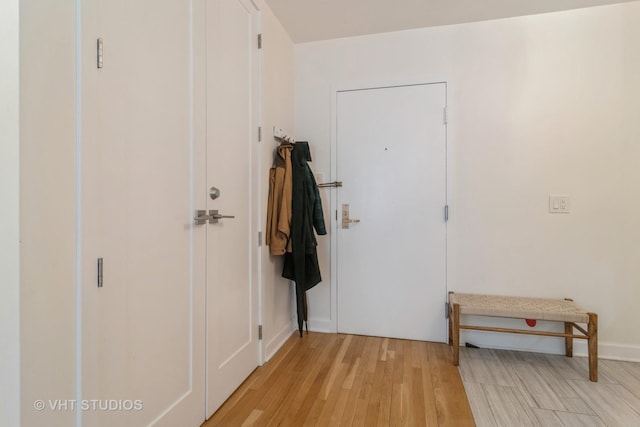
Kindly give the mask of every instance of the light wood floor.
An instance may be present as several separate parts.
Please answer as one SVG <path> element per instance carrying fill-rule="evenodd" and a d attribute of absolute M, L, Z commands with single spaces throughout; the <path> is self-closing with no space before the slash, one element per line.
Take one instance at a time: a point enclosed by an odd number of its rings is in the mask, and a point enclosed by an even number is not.
<path fill-rule="evenodd" d="M 458 370 L 452 364 L 451 349 L 444 344 L 338 334 L 312 333 L 301 338 L 294 334 L 270 361 L 256 370 L 212 417 L 204 426 L 313 426 L 474 426 L 474 421 Z"/>
<path fill-rule="evenodd" d="M 599 381 L 595 383 L 588 381 L 588 363 L 584 357 L 567 358 L 563 356 L 501 350 L 461 348 L 460 356 L 460 371 L 477 425 L 481 427 L 508 426 L 574 426 L 578 427 L 589 426 L 629 427 L 640 426 L 640 363 L 605 360 L 599 359 Z"/>

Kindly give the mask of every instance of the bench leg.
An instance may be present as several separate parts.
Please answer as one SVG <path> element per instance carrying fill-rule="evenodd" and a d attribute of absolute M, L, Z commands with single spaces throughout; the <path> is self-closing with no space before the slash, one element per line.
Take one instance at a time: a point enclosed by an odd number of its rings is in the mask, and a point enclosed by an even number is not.
<path fill-rule="evenodd" d="M 459 366 L 459 337 L 460 333 L 459 329 L 460 321 L 460 307 L 457 303 L 453 305 L 453 311 L 452 315 L 453 331 L 452 343 L 453 347 L 453 362 L 454 366 Z"/>
<path fill-rule="evenodd" d="M 566 357 L 572 357 L 573 355 L 573 337 L 565 337 L 565 353 Z M 565 322 L 565 334 L 568 334 L 573 335 L 573 323 L 569 322 Z"/>
<path fill-rule="evenodd" d="M 589 313 L 588 334 L 588 348 L 589 370 L 589 377 L 591 381 L 596 382 L 598 381 L 598 329 L 597 322 L 598 324 L 598 318 L 597 314 L 593 313 Z"/>

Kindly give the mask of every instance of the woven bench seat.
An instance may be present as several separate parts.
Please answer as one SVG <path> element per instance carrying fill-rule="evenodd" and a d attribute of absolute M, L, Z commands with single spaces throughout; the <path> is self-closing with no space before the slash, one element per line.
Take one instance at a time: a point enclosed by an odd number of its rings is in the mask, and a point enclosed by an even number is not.
<path fill-rule="evenodd" d="M 501 317 L 533 319 L 553 321 L 587 323 L 589 318 L 587 311 L 581 308 L 571 300 L 550 299 L 523 297 L 482 295 L 478 294 L 468 294 L 450 293 L 450 304 L 460 303 L 461 314 Z"/>
<path fill-rule="evenodd" d="M 591 381 L 597 381 L 597 314 L 584 310 L 570 299 L 554 299 L 458 293 L 449 292 L 449 342 L 453 345 L 454 365 L 459 366 L 459 333 L 461 329 L 559 337 L 565 338 L 565 353 L 568 358 L 573 356 L 573 338 L 584 339 L 588 340 L 589 376 Z M 460 324 L 460 315 L 469 315 L 541 320 L 563 322 L 565 326 L 565 333 L 522 329 L 500 328 L 495 327 Z M 587 324 L 587 329 L 582 328 L 578 323 Z M 581 334 L 575 334 L 574 329 L 578 330 Z"/>

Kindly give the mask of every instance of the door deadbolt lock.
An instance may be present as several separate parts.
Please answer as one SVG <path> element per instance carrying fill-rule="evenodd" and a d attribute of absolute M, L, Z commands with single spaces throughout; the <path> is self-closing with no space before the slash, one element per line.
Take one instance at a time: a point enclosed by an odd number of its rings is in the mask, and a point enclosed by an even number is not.
<path fill-rule="evenodd" d="M 349 229 L 349 225 L 355 223 L 359 223 L 361 219 L 351 219 L 349 216 L 349 204 L 343 204 L 342 207 L 342 228 L 345 229 Z"/>
<path fill-rule="evenodd" d="M 220 191 L 219 189 L 215 187 L 211 187 L 209 191 L 209 195 L 212 200 L 214 200 L 220 197 Z"/>

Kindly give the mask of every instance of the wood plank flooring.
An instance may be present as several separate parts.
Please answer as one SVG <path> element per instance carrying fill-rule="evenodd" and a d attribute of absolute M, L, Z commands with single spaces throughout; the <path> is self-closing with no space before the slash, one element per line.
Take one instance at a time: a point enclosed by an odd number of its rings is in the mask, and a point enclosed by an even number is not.
<path fill-rule="evenodd" d="M 640 426 L 640 363 L 635 363 L 599 359 L 599 380 L 596 384 L 588 380 L 588 361 L 582 357 L 567 358 L 563 356 L 501 350 L 461 348 L 460 361 L 460 372 L 478 427 L 527 426 L 596 426 L 623 427 Z"/>
<path fill-rule="evenodd" d="M 585 358 L 500 350 L 461 348 L 459 372 L 452 364 L 451 349 L 443 344 L 338 334 L 310 333 L 301 339 L 295 333 L 268 363 L 257 369 L 203 426 L 397 426 L 474 426 L 474 421 L 480 427 L 545 426 L 600 426 L 621 427 L 640 426 L 640 363 L 599 360 L 599 383 L 588 381 L 588 364 Z"/>
<path fill-rule="evenodd" d="M 445 344 L 339 334 L 312 333 L 300 338 L 295 333 L 268 363 L 257 369 L 203 426 L 207 427 L 222 426 L 415 426 L 475 426 L 473 417 L 458 370 L 452 364 L 450 347 Z"/>

